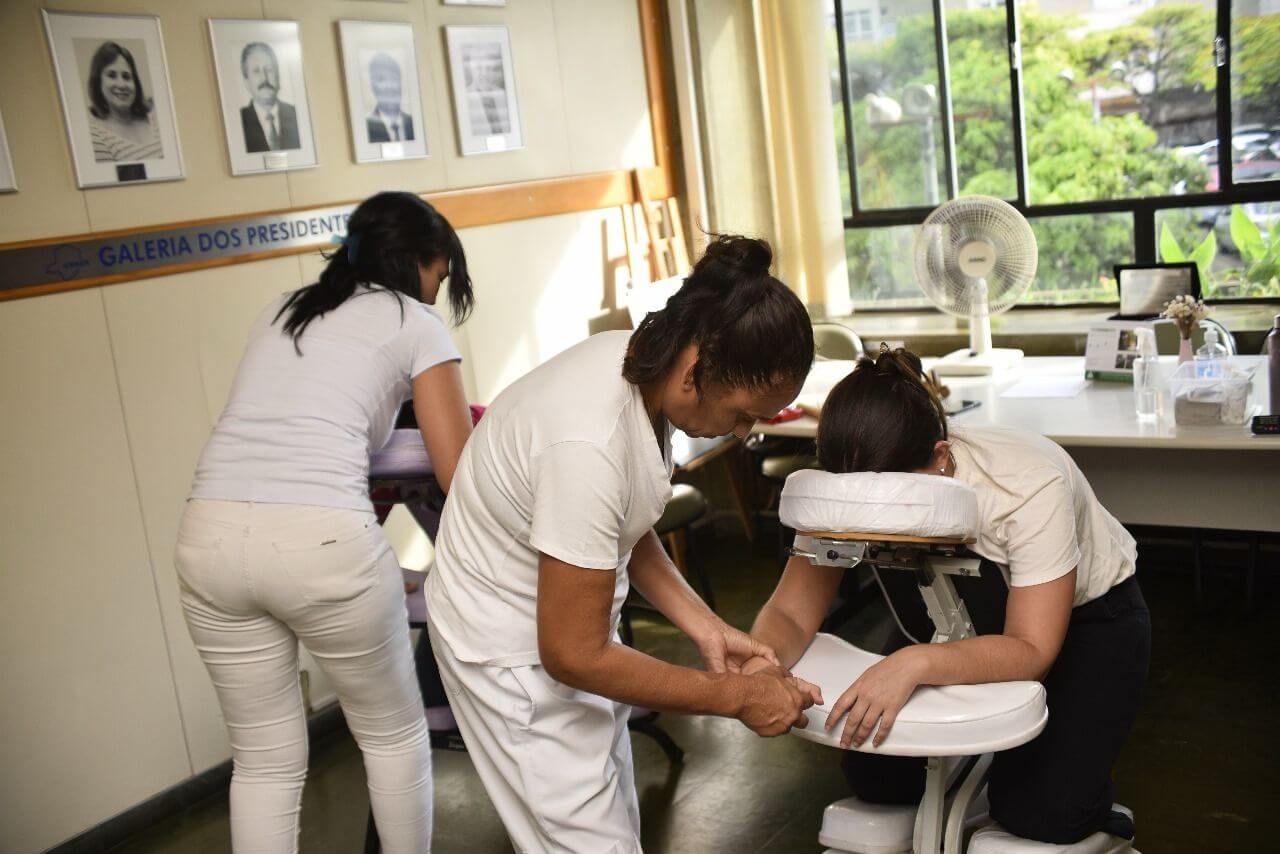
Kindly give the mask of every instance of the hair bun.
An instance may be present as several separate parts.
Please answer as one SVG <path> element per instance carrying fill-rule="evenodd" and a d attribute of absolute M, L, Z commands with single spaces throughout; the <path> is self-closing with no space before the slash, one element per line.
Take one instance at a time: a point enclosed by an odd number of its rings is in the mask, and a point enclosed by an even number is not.
<path fill-rule="evenodd" d="M 895 374 L 916 382 L 921 382 L 923 375 L 923 368 L 921 360 L 916 354 L 901 347 L 890 349 L 887 343 L 882 342 L 879 350 L 873 358 L 878 373 L 885 374 Z"/>
<path fill-rule="evenodd" d="M 767 275 L 772 262 L 773 254 L 769 245 L 765 240 L 736 235 L 716 235 L 709 244 L 698 266 L 716 266 L 720 273 L 734 280 L 753 279 Z"/>

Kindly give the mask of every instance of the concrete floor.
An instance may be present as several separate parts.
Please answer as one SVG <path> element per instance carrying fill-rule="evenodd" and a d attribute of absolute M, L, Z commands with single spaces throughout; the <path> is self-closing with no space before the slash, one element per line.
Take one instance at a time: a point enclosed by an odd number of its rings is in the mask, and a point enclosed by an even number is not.
<path fill-rule="evenodd" d="M 1275 677 L 1273 646 L 1277 637 L 1275 562 L 1261 576 L 1258 597 L 1261 615 L 1246 615 L 1239 579 L 1210 572 L 1205 605 L 1196 606 L 1189 577 L 1158 562 L 1164 559 L 1153 549 L 1141 568 L 1141 578 L 1154 620 L 1154 657 L 1145 708 L 1115 770 L 1118 798 L 1137 812 L 1138 846 L 1145 852 L 1247 852 L 1274 850 L 1266 821 L 1274 817 L 1280 783 L 1280 686 Z M 847 794 L 835 751 L 792 737 L 759 739 L 732 720 L 666 715 L 660 723 L 687 750 L 683 765 L 673 766 L 650 737 L 632 735 L 646 851 L 675 854 L 821 851 L 817 836 L 823 806 Z M 345 731 L 314 744 L 303 809 L 301 843 L 302 852 L 360 852 L 368 804 L 359 752 Z M 465 752 L 434 751 L 435 801 L 434 851 L 440 854 L 504 854 L 512 850 Z M 734 624 L 746 627 L 777 581 L 768 543 L 751 547 L 743 539 L 715 539 L 701 535 L 698 556 L 709 563 L 720 612 Z M 203 802 L 111 850 L 118 852 L 230 852 L 226 795 Z M 674 662 L 695 663 L 697 653 L 679 633 L 661 621 L 642 619 L 635 624 L 638 647 Z M 887 630 L 887 614 L 875 604 L 854 618 L 843 634 L 870 642 Z"/>

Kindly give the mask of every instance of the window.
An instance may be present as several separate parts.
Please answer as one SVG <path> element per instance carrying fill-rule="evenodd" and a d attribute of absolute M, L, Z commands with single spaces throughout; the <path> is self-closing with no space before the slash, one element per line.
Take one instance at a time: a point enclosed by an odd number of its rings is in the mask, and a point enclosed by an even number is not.
<path fill-rule="evenodd" d="M 1198 265 L 1203 294 L 1210 299 L 1233 299 L 1278 296 L 1277 277 L 1280 273 L 1280 202 L 1259 202 L 1224 206 L 1164 210 L 1156 212 L 1158 260 L 1169 262 L 1193 261 Z"/>
<path fill-rule="evenodd" d="M 1037 276 L 1022 302 L 1049 305 L 1116 301 L 1112 265 L 1185 257 L 1203 261 L 1205 292 L 1210 299 L 1280 298 L 1280 133 L 1280 0 L 1057 0 L 1035 3 L 1017 0 L 909 0 L 881 7 L 876 0 L 829 0 L 830 58 L 852 295 L 860 309 L 927 306 L 916 285 L 910 258 L 915 227 L 940 201 L 960 195 L 985 194 L 1007 199 L 1028 216 L 1041 248 Z M 1230 157 L 1219 158 L 1219 137 L 1230 137 Z"/>

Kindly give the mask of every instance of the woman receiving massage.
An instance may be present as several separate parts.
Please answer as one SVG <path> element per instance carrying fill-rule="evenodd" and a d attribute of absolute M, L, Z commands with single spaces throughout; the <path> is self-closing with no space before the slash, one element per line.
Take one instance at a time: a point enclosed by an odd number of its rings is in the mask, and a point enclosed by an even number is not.
<path fill-rule="evenodd" d="M 981 518 L 972 550 L 998 567 L 1010 587 L 1002 632 L 943 644 L 905 644 L 858 677 L 833 704 L 825 725 L 831 729 L 847 711 L 841 746 L 881 745 L 916 686 L 1038 680 L 1046 686 L 1049 714 L 1045 731 L 1026 745 L 994 755 L 988 786 L 991 816 L 1012 833 L 1029 839 L 1060 844 L 1073 843 L 1099 830 L 1132 837 L 1131 821 L 1113 808 L 1110 771 L 1136 715 L 1147 674 L 1150 648 L 1150 618 L 1135 576 L 1136 542 L 1098 501 L 1079 468 L 1063 449 L 1039 435 L 988 426 L 950 430 L 940 402 L 924 382 L 919 358 L 906 351 L 883 348 L 876 359 L 864 358 L 832 391 L 823 408 L 817 439 L 820 467 L 831 472 L 908 472 L 955 478 L 975 488 Z M 797 556 L 789 561 L 778 587 L 756 620 L 751 634 L 776 651 L 782 665 L 793 666 L 810 643 L 836 597 L 844 569 L 814 565 Z M 856 795 L 864 801 L 895 804 L 919 802 L 925 785 L 924 760 L 851 751 L 844 754 L 844 770 Z M 755 659 L 743 665 L 744 674 L 772 663 Z"/>

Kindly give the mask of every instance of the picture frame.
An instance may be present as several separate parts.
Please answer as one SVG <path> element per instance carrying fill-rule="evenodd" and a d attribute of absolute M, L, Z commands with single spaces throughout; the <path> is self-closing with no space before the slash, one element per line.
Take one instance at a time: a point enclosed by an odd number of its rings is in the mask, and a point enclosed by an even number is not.
<path fill-rule="evenodd" d="M 1162 263 L 1130 264 L 1114 265 L 1114 271 L 1119 295 L 1120 311 L 1111 319 L 1147 319 L 1159 316 L 1165 305 L 1176 296 L 1186 294 L 1198 299 L 1202 296 L 1197 263 L 1191 262 Z"/>
<path fill-rule="evenodd" d="M 342 20 L 337 23 L 345 81 L 353 154 L 357 164 L 427 157 L 429 153 L 412 24 L 405 22 L 385 22 Z"/>
<path fill-rule="evenodd" d="M 209 29 L 231 171 L 236 176 L 316 167 L 318 161 L 305 82 L 299 22 L 290 20 L 233 19 L 209 19 Z"/>
<path fill-rule="evenodd" d="M 16 192 L 18 188 L 8 145 L 6 133 L 2 115 L 0 115 L 0 193 Z"/>
<path fill-rule="evenodd" d="M 524 148 L 508 27 L 504 25 L 453 25 L 445 27 L 455 117 L 461 154 L 465 156 L 511 151 Z"/>
<path fill-rule="evenodd" d="M 41 9 L 55 74 L 78 188 L 87 188 L 184 179 L 184 173 L 174 107 L 159 17 L 155 16 L 65 12 Z"/>

